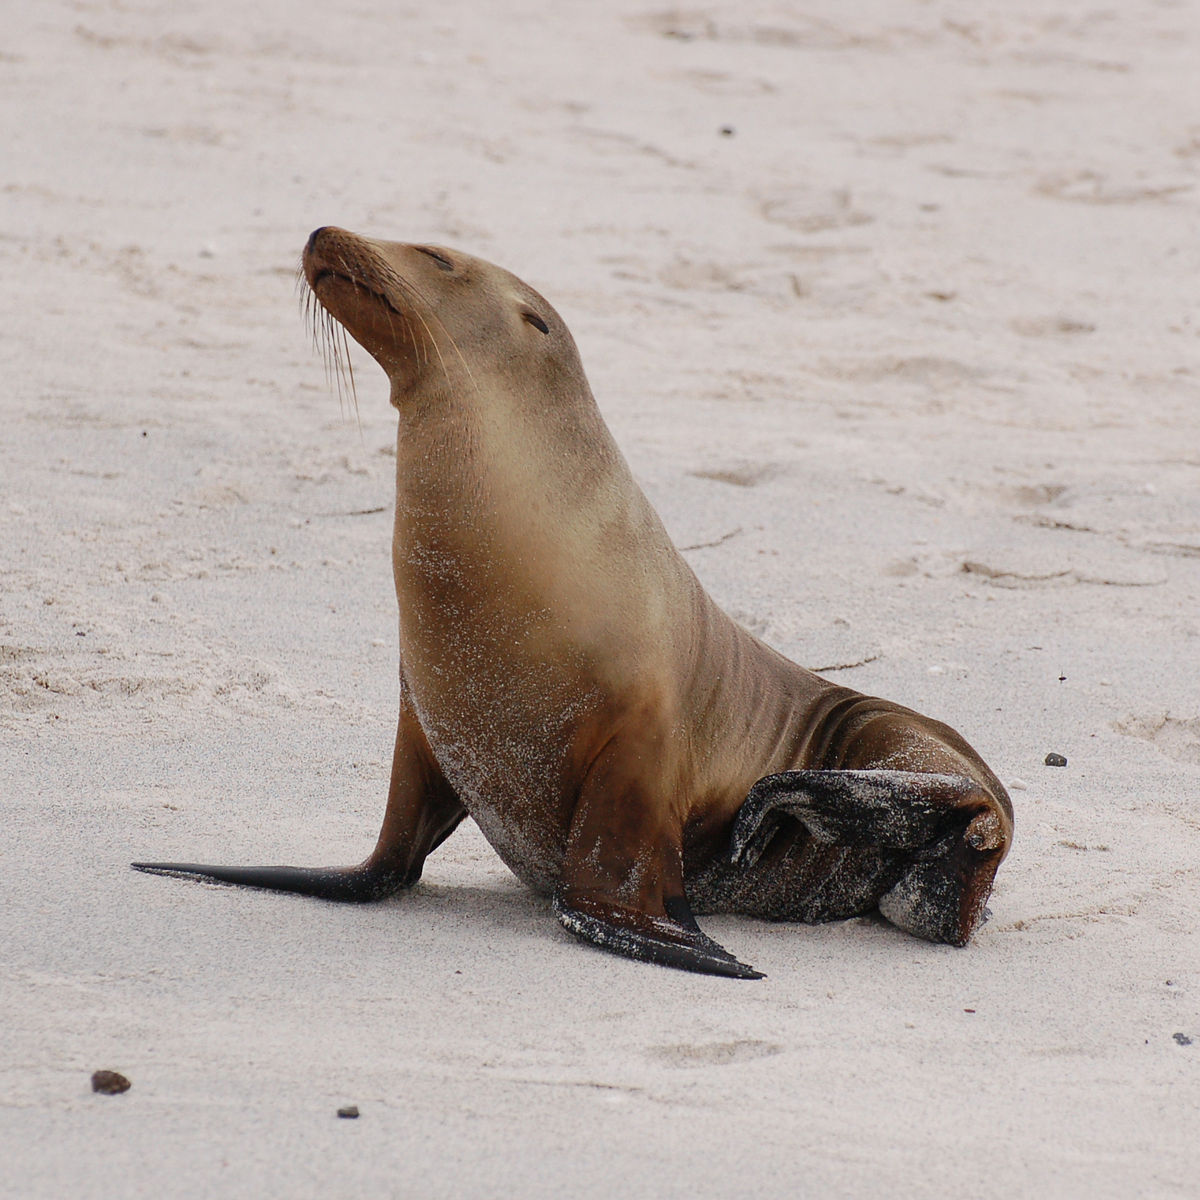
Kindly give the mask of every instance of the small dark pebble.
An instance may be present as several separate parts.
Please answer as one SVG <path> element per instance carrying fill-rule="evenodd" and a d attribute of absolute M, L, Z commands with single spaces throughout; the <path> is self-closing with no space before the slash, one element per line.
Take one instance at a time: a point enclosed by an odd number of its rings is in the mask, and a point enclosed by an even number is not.
<path fill-rule="evenodd" d="M 1046 766 L 1057 767 L 1065 767 L 1068 761 L 1066 757 L 1055 752 L 1047 753 L 1044 761 Z"/>
<path fill-rule="evenodd" d="M 720 135 L 726 137 L 732 137 L 735 133 L 734 127 L 728 125 L 720 126 Z"/>
<path fill-rule="evenodd" d="M 91 1077 L 92 1092 L 109 1095 L 123 1094 L 131 1088 L 131 1081 L 119 1073 L 109 1070 L 96 1070 Z"/>
<path fill-rule="evenodd" d="M 1181 1046 L 1191 1045 L 1193 1040 L 1192 1038 L 1182 1032 L 1175 1032 L 1173 1036 L 1174 1041 Z"/>
<path fill-rule="evenodd" d="M 345 1119 L 357 1119 L 360 1115 L 358 1107 L 354 1105 L 340 1107 L 337 1111 L 337 1117 Z"/>

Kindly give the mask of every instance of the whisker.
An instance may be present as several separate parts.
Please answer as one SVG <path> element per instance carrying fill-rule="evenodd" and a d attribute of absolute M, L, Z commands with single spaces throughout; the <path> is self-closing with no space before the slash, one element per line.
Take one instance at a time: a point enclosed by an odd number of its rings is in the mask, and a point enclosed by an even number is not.
<path fill-rule="evenodd" d="M 348 379 L 349 391 L 356 422 L 361 438 L 363 433 L 357 397 L 356 386 L 353 369 L 353 364 L 347 334 L 345 327 L 340 327 L 346 374 Z"/>
<path fill-rule="evenodd" d="M 435 355 L 446 384 L 452 383 L 448 362 L 441 343 L 443 338 L 477 394 L 481 391 L 468 362 L 455 339 L 419 287 L 396 271 L 392 266 L 373 254 L 351 253 L 352 248 L 340 247 L 337 257 L 340 274 L 357 287 L 365 287 L 356 281 L 366 278 L 392 288 L 409 302 L 402 312 L 388 304 L 387 319 L 392 336 L 411 345 L 414 359 L 420 367 L 429 367 Z M 320 351 L 325 372 L 326 386 L 337 392 L 340 411 L 345 418 L 348 398 L 361 434 L 362 427 L 347 329 L 325 307 L 311 287 L 306 287 L 302 267 L 297 283 L 302 289 L 304 313 L 311 330 L 314 347 Z"/>
<path fill-rule="evenodd" d="M 421 312 L 421 308 L 425 309 L 440 328 L 467 375 L 473 389 L 478 395 L 480 389 L 467 361 L 454 338 L 415 284 L 401 276 L 387 263 L 378 263 L 379 273 L 388 281 L 393 283 L 402 291 L 417 299 L 419 306 L 413 305 L 413 312 L 428 336 L 428 340 L 437 354 L 442 372 L 448 384 L 450 376 L 437 339 Z"/>

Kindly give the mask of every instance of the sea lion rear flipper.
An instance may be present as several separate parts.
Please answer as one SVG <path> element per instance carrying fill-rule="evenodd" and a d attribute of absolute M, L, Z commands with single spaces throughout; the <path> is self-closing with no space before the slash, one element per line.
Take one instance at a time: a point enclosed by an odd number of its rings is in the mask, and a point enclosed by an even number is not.
<path fill-rule="evenodd" d="M 170 862 L 135 862 L 131 867 L 150 873 L 295 893 L 334 901 L 365 902 L 380 900 L 418 882 L 425 858 L 458 826 L 466 811 L 436 766 L 421 727 L 402 696 L 385 817 L 374 852 L 361 864 L 350 867 L 307 868 L 287 866 L 252 866 L 242 867 Z"/>
<path fill-rule="evenodd" d="M 674 828 L 674 810 L 638 772 L 659 759 L 654 745 L 637 747 L 642 753 L 635 753 L 620 739 L 613 739 L 590 769 L 571 822 L 561 877 L 554 898 L 554 910 L 563 926 L 577 936 L 607 950 L 640 960 L 691 971 L 742 978 L 760 978 L 762 974 L 742 963 L 699 929 L 684 893 L 680 829 Z M 639 741 L 653 735 L 639 733 Z"/>
<path fill-rule="evenodd" d="M 928 844 L 946 831 L 948 822 L 970 805 L 971 797 L 983 797 L 979 785 L 964 776 L 888 770 L 797 770 L 764 777 L 755 784 L 735 818 L 730 850 L 731 862 L 750 867 L 761 857 L 783 814 L 798 819 L 816 840 L 832 844 L 871 844 L 894 849 L 913 849 Z"/>
<path fill-rule="evenodd" d="M 979 783 L 965 776 L 886 770 L 801 770 L 765 777 L 756 784 L 735 819 L 730 852 L 732 862 L 748 869 L 760 859 L 785 815 L 799 820 L 817 841 L 847 845 L 869 844 L 896 851 L 911 851 L 893 883 L 877 902 L 883 916 L 902 929 L 932 941 L 964 946 L 985 916 L 985 906 L 994 876 L 1011 838 L 1011 822 L 1004 804 Z"/>

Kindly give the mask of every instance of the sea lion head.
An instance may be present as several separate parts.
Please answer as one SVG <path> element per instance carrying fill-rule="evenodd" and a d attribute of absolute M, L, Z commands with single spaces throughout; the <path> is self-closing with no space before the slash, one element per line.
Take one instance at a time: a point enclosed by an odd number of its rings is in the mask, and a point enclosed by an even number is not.
<path fill-rule="evenodd" d="M 457 250 L 440 246 L 373 240 L 336 227 L 321 227 L 310 235 L 302 259 L 302 273 L 323 312 L 313 311 L 319 334 L 322 315 L 329 314 L 381 365 L 392 382 L 392 404 L 401 409 L 414 398 L 426 401 L 478 391 L 527 390 L 537 380 L 539 394 L 555 395 L 587 389 L 575 344 L 563 320 L 542 296 L 510 272 Z M 336 346 L 337 331 L 327 323 L 324 330 Z"/>

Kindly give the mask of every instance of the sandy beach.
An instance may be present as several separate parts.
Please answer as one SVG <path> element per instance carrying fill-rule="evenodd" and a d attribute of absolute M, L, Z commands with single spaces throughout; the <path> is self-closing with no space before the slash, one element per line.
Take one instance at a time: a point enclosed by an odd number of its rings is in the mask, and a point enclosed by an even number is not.
<path fill-rule="evenodd" d="M 5 281 L 0 417 L 0 1196 L 17 1198 L 942 1196 L 1191 1197 L 1200 1185 L 1200 77 L 1200 6 L 1187 3 L 719 2 L 690 8 L 503 0 L 412 5 L 68 3 L 50 0 L 12 10 L 0 48 L 0 257 Z M 815 927 L 710 916 L 704 928 L 767 979 L 738 983 L 637 964 L 575 943 L 468 822 L 431 857 L 414 891 L 377 905 L 347 906 L 135 874 L 132 859 L 352 864 L 372 847 L 383 809 L 397 709 L 397 626 L 389 557 L 397 424 L 382 371 L 355 347 L 356 404 L 328 383 L 297 304 L 296 267 L 308 232 L 320 225 L 457 247 L 506 266 L 547 296 L 572 328 L 604 417 L 675 540 L 720 605 L 762 639 L 829 678 L 931 714 L 962 730 L 1012 791 L 1018 832 L 991 899 L 992 918 L 964 951 L 917 941 L 874 917 Z M 123 1096 L 93 1095 L 89 1078 L 106 1067 L 133 1081 Z"/>

